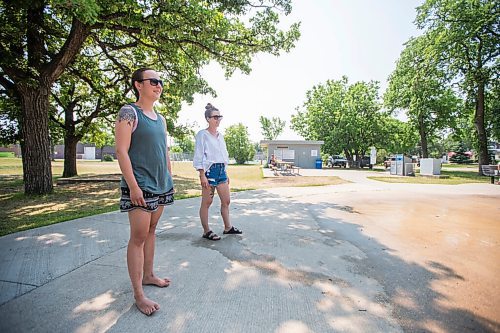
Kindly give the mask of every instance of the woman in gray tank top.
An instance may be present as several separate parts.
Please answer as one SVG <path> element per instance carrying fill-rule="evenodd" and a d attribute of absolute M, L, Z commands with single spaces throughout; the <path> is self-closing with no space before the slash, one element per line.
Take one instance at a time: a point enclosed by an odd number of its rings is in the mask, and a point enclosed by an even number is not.
<path fill-rule="evenodd" d="M 146 315 L 150 315 L 161 308 L 157 303 L 147 298 L 144 294 L 143 285 L 154 285 L 160 287 L 167 287 L 171 281 L 167 278 L 159 278 L 154 274 L 153 269 L 156 226 L 165 206 L 173 203 L 173 184 L 171 174 L 171 166 L 167 148 L 166 125 L 165 119 L 153 109 L 155 103 L 160 97 L 163 90 L 163 84 L 157 72 L 148 68 L 140 68 L 132 74 L 132 87 L 137 98 L 137 102 L 125 106 L 120 109 L 115 127 L 116 154 L 122 172 L 120 208 L 121 212 L 128 212 L 130 227 L 130 237 L 127 249 L 127 263 L 137 308 Z"/>

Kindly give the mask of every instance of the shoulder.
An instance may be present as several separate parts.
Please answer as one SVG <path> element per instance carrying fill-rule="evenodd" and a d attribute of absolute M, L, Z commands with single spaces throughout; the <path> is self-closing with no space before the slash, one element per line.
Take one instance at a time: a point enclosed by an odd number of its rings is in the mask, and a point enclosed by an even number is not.
<path fill-rule="evenodd" d="M 200 138 L 204 136 L 206 131 L 205 129 L 198 131 L 196 135 L 196 138 Z"/>
<path fill-rule="evenodd" d="M 131 120 L 135 120 L 137 117 L 136 112 L 133 107 L 129 104 L 122 106 L 118 113 L 118 120 L 126 120 L 130 121 Z"/>
<path fill-rule="evenodd" d="M 166 118 L 161 114 L 157 112 L 158 117 L 159 117 L 165 126 L 166 126 Z"/>

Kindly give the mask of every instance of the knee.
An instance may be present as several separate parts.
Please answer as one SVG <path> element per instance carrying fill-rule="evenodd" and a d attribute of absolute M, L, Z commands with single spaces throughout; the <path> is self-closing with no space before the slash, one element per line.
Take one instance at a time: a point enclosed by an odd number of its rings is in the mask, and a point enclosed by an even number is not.
<path fill-rule="evenodd" d="M 221 200 L 221 207 L 226 208 L 228 208 L 230 204 L 230 199 L 226 199 L 228 200 Z"/>
<path fill-rule="evenodd" d="M 129 242 L 131 245 L 139 247 L 143 247 L 147 238 L 147 234 L 142 235 L 142 234 L 140 235 L 131 235 Z"/>
<path fill-rule="evenodd" d="M 211 205 L 213 201 L 213 199 L 209 199 L 211 200 L 206 200 L 202 201 L 202 205 L 201 203 L 202 209 L 203 207 L 205 208 L 209 208 Z"/>
<path fill-rule="evenodd" d="M 150 227 L 148 231 L 149 234 L 154 234 L 157 226 L 158 222 L 155 223 L 150 225 Z"/>

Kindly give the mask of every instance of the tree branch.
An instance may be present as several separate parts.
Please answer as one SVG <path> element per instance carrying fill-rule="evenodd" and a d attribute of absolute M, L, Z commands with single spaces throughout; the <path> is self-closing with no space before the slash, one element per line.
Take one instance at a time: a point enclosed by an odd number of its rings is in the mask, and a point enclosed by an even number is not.
<path fill-rule="evenodd" d="M 90 26 L 84 24 L 76 18 L 73 18 L 71 30 L 67 39 L 60 51 L 44 69 L 43 74 L 47 79 L 49 84 L 50 84 L 56 81 L 64 71 L 67 66 L 71 63 L 79 52 L 83 44 L 89 35 L 91 30 Z"/>

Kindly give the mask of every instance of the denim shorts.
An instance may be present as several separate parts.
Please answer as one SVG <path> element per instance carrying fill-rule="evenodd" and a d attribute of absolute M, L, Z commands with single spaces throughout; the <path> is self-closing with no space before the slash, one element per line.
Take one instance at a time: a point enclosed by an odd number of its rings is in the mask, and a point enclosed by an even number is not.
<path fill-rule="evenodd" d="M 215 163 L 210 166 L 210 168 L 204 173 L 207 178 L 210 185 L 215 187 L 219 185 L 220 184 L 225 183 L 229 180 L 228 179 L 226 172 L 225 164 L 223 163 Z"/>
<path fill-rule="evenodd" d="M 159 206 L 164 206 L 173 204 L 174 200 L 174 190 L 173 188 L 167 192 L 162 194 L 156 194 L 143 190 L 143 196 L 146 203 L 146 207 L 138 206 L 132 204 L 130 197 L 130 190 L 125 187 L 121 187 L 120 210 L 122 212 L 127 212 L 132 210 L 138 208 L 144 211 L 153 212 L 157 210 Z"/>

